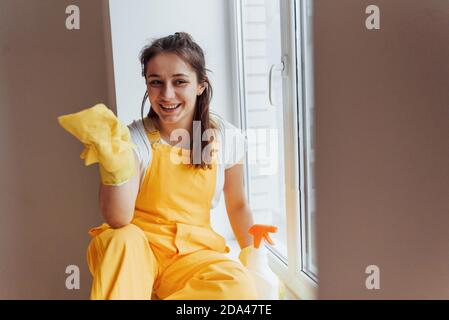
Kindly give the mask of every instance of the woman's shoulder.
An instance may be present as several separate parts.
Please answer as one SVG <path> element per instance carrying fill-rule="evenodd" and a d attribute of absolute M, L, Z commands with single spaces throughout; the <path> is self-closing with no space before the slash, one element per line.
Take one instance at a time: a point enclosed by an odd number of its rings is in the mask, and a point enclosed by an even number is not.
<path fill-rule="evenodd" d="M 145 136 L 147 132 L 149 132 L 154 129 L 154 126 L 150 118 L 146 117 L 144 119 L 140 119 L 134 120 L 128 125 L 128 129 L 129 129 L 132 135 L 138 134 L 141 135 Z"/>
<path fill-rule="evenodd" d="M 219 115 L 214 113 L 215 114 L 211 114 L 211 119 L 216 125 L 219 133 L 219 137 L 223 140 L 224 144 L 232 143 L 233 141 L 237 140 L 238 144 L 244 144 L 246 139 L 244 134 L 241 129 Z"/>
<path fill-rule="evenodd" d="M 148 125 L 147 126 L 146 122 L 144 126 L 144 121 L 141 119 L 137 119 L 139 120 L 134 120 L 127 126 L 129 130 L 131 138 L 135 144 L 141 147 L 145 146 L 147 143 L 147 132 L 146 128 Z"/>
<path fill-rule="evenodd" d="M 220 135 L 219 139 L 221 147 L 219 154 L 221 158 L 220 160 L 224 165 L 224 169 L 227 169 L 238 163 L 240 163 L 247 149 L 246 138 L 240 129 L 236 126 L 222 117 L 214 113 L 211 117 L 212 121 L 216 121 Z"/>

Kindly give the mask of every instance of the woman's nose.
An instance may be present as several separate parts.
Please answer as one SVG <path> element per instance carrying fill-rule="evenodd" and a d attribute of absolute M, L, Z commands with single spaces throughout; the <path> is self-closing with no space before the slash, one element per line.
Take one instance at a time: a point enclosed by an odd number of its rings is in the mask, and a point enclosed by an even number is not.
<path fill-rule="evenodd" d="M 161 91 L 161 93 L 162 97 L 166 99 L 170 99 L 170 98 L 174 97 L 175 90 L 174 89 L 169 83 L 168 85 L 164 85 Z"/>

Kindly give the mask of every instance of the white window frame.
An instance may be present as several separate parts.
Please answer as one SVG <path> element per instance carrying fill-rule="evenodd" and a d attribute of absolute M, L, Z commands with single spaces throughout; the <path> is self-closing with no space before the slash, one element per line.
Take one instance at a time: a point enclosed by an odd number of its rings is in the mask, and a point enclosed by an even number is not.
<path fill-rule="evenodd" d="M 312 0 L 280 0 L 281 19 L 282 55 L 285 67 L 282 75 L 283 79 L 284 123 L 284 146 L 295 146 L 285 149 L 286 216 L 287 222 L 287 244 L 288 266 L 269 249 L 269 265 L 285 285 L 287 299 L 317 299 L 318 284 L 302 270 L 303 262 L 302 249 L 305 239 L 304 225 L 306 210 L 306 193 L 300 191 L 305 189 L 305 155 L 303 142 L 304 130 L 304 112 L 305 108 L 304 89 L 303 51 L 304 32 L 295 35 L 295 23 L 300 24 L 303 31 L 305 15 L 311 12 L 312 6 Z M 244 68 L 241 32 L 241 0 L 231 0 L 230 5 L 230 12 L 232 55 L 232 74 L 235 94 L 234 103 L 236 113 L 242 129 L 247 129 L 247 124 L 245 113 L 239 106 L 246 106 L 245 95 Z M 247 169 L 244 177 L 249 181 Z M 247 193 L 249 195 L 248 183 L 246 183 Z M 300 243 L 300 248 L 295 245 Z"/>

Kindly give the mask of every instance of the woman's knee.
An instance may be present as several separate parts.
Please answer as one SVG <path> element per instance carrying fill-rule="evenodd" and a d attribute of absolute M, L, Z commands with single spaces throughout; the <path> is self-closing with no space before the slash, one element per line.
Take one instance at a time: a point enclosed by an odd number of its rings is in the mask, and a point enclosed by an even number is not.
<path fill-rule="evenodd" d="M 116 245 L 126 246 L 135 244 L 144 241 L 146 242 L 146 238 L 144 233 L 142 229 L 137 226 L 133 224 L 129 224 L 119 228 L 114 228 L 116 229 L 111 228 L 103 232 L 105 237 L 108 243 L 112 243 L 112 242 Z M 102 234 L 98 235 L 102 237 Z"/>
<path fill-rule="evenodd" d="M 153 273 L 157 273 L 157 267 L 154 260 L 154 256 L 152 252 L 145 234 L 143 230 L 134 224 L 129 224 L 120 228 L 107 228 L 93 238 L 88 246 L 87 255 L 87 260 L 89 268 L 93 276 L 98 265 L 100 265 L 106 256 L 108 256 L 109 262 L 122 259 L 121 263 L 128 258 L 135 259 L 143 259 L 150 264 L 150 268 L 153 268 Z M 140 264 L 145 266 L 148 264 Z"/>

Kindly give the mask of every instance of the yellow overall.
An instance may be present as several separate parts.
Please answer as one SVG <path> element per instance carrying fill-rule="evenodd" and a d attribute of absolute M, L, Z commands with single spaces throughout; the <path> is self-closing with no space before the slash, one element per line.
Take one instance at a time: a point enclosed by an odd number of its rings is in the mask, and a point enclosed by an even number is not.
<path fill-rule="evenodd" d="M 152 146 L 152 160 L 147 170 L 136 200 L 134 217 L 131 224 L 118 229 L 112 229 L 106 224 L 91 229 L 89 233 L 93 238 L 88 246 L 87 255 L 89 269 L 93 277 L 91 299 L 149 299 L 153 296 L 162 299 L 256 299 L 257 294 L 254 283 L 247 269 L 237 261 L 232 260 L 225 255 L 229 250 L 223 237 L 214 232 L 210 225 L 210 209 L 215 190 L 217 166 L 215 161 L 211 169 L 205 170 L 173 162 L 171 156 L 172 151 L 179 154 L 182 149 L 161 143 L 159 131 L 153 130 L 147 134 Z"/>

